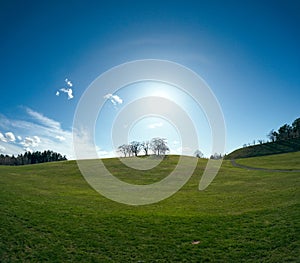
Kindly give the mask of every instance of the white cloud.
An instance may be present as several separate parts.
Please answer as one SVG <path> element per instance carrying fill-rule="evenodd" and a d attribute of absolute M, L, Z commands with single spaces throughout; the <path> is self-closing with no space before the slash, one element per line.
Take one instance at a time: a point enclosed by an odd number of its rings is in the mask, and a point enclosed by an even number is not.
<path fill-rule="evenodd" d="M 6 131 L 10 131 L 14 134 L 18 134 L 16 142 L 8 141 L 7 138 L 0 132 L 0 141 L 5 147 L 5 154 L 13 155 L 24 153 L 24 151 L 39 151 L 50 150 L 66 155 L 68 159 L 75 159 L 73 148 L 73 135 L 71 130 L 65 130 L 62 128 L 60 123 L 43 115 L 42 113 L 36 112 L 26 107 L 24 112 L 33 118 L 29 121 L 19 120 L 13 119 L 9 119 L 0 114 L 0 128 Z M 80 157 L 87 158 L 91 157 L 96 158 L 107 158 L 115 156 L 115 152 L 95 146 L 94 141 L 89 131 L 87 131 L 78 135 L 78 142 L 80 149 L 82 149 Z"/>
<path fill-rule="evenodd" d="M 161 122 L 156 122 L 158 123 L 153 123 L 148 125 L 148 128 L 153 129 L 158 128 L 163 126 L 163 123 Z"/>
<path fill-rule="evenodd" d="M 7 140 L 7 141 L 14 142 L 16 140 L 15 136 L 12 132 L 8 132 L 4 134 L 6 135 L 5 136 Z"/>
<path fill-rule="evenodd" d="M 73 91 L 71 87 L 73 86 L 73 83 L 67 78 L 66 77 L 65 82 L 67 86 L 67 88 L 62 88 L 58 90 L 57 90 L 55 95 L 58 96 L 60 96 L 60 91 L 67 94 L 68 98 L 68 100 L 72 99 L 74 98 L 73 93 Z"/>
<path fill-rule="evenodd" d="M 76 152 L 76 158 L 79 159 L 89 159 L 104 158 L 108 158 L 115 157 L 116 156 L 114 152 L 115 151 L 107 151 L 96 145 L 95 144 L 92 138 L 93 137 L 90 131 L 91 130 L 89 130 L 85 128 L 81 128 L 80 130 L 75 130 L 73 131 L 74 141 L 76 144 L 76 148 L 75 146 Z"/>
<path fill-rule="evenodd" d="M 29 152 L 33 152 L 33 150 L 32 149 L 28 147 L 24 147 L 24 151 Z"/>
<path fill-rule="evenodd" d="M 4 135 L 0 132 L 0 141 L 7 142 L 7 140 Z"/>
<path fill-rule="evenodd" d="M 3 153 L 6 149 L 4 146 L 0 145 L 0 152 Z"/>
<path fill-rule="evenodd" d="M 97 152 L 96 152 L 94 143 L 92 139 L 92 136 L 91 131 L 86 128 L 83 128 L 79 129 L 73 130 L 73 135 L 75 144 L 74 147 L 77 159 L 93 159 L 97 158 Z"/>
<path fill-rule="evenodd" d="M 5 145 L 5 147 L 2 145 L 0 145 L 1 148 L 1 146 L 6 149 L 3 149 L 1 150 L 3 154 L 12 155 L 14 154 L 16 157 L 16 155 L 24 152 L 22 148 L 22 146 L 21 146 L 17 143 L 7 142 Z"/>
<path fill-rule="evenodd" d="M 36 143 L 40 143 L 41 141 L 39 137 L 37 136 L 33 136 L 33 138 Z"/>
<path fill-rule="evenodd" d="M 118 95 L 114 95 L 109 93 L 110 94 L 106 94 L 104 97 L 105 99 L 109 99 L 114 106 L 116 106 L 118 104 L 122 104 L 123 102 L 122 97 L 121 99 Z"/>
<path fill-rule="evenodd" d="M 178 147 L 177 149 L 173 149 L 175 152 L 181 155 L 188 155 L 193 156 L 193 155 L 195 151 L 196 150 L 191 149 L 193 148 L 187 147 Z"/>
<path fill-rule="evenodd" d="M 60 141 L 64 141 L 67 139 L 65 137 L 57 135 L 57 136 L 54 137 L 56 138 Z"/>
<path fill-rule="evenodd" d="M 73 83 L 67 78 L 66 77 L 65 81 L 68 86 L 71 87 L 73 86 Z"/>
<path fill-rule="evenodd" d="M 107 151 L 103 150 L 98 146 L 96 146 L 96 151 L 99 157 L 108 156 L 110 153 Z"/>
<path fill-rule="evenodd" d="M 26 137 L 22 143 L 25 147 L 30 146 L 34 147 L 37 146 L 38 146 L 38 145 L 33 138 L 29 137 Z"/>
<path fill-rule="evenodd" d="M 39 137 L 38 136 L 34 136 L 32 137 L 27 137 L 20 143 L 24 146 L 27 147 L 31 146 L 32 147 L 37 147 L 41 141 Z"/>
<path fill-rule="evenodd" d="M 21 140 L 18 140 L 14 142 L 7 141 L 6 137 L 1 133 L 0 136 L 0 140 L 6 142 L 5 149 L 6 147 L 6 154 L 12 155 L 13 154 L 17 155 L 24 152 L 24 149 L 31 150 L 33 149 L 37 151 L 52 150 L 60 153 L 67 156 L 68 159 L 74 159 L 73 149 L 72 145 L 73 141 L 72 133 L 71 131 L 62 129 L 60 123 L 28 108 L 26 108 L 26 113 L 34 119 L 31 121 L 8 119 L 4 116 L 0 114 L 0 127 L 6 130 L 10 130 L 20 135 Z M 61 138 L 65 138 L 64 142 L 57 139 L 57 137 Z"/>
<path fill-rule="evenodd" d="M 68 101 L 69 100 L 74 98 L 73 94 L 73 90 L 70 88 L 65 89 L 67 88 L 62 88 L 59 90 L 65 93 L 67 93 L 68 97 Z"/>

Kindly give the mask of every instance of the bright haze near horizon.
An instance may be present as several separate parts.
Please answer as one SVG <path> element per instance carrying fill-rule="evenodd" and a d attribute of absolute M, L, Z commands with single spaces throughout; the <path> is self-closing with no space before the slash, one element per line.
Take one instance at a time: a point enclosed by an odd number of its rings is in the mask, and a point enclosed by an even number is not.
<path fill-rule="evenodd" d="M 72 134 L 73 117 L 78 103 L 84 92 L 97 77 L 106 71 L 120 64 L 135 60 L 150 59 L 170 60 L 189 68 L 203 78 L 215 95 L 222 109 L 226 125 L 226 153 L 258 139 L 266 139 L 267 133 L 272 129 L 277 129 L 285 123 L 291 124 L 300 114 L 300 29 L 299 1 L 229 1 L 225 3 L 221 1 L 3 1 L 0 10 L 1 29 L 0 56 L 1 69 L 0 150 L 0 154 L 17 154 L 29 150 L 51 150 L 66 154 L 68 158 L 74 158 Z M 107 94 L 107 101 L 99 116 L 95 129 L 95 143 L 100 157 L 109 157 L 114 155 L 110 135 L 114 118 L 131 100 L 146 96 L 160 96 L 175 101 L 188 113 L 195 124 L 199 138 L 199 149 L 208 157 L 211 153 L 211 131 L 203 112 L 193 106 L 193 102 L 168 85 L 148 83 L 122 88 L 115 94 Z M 180 136 L 171 122 L 157 116 L 152 116 L 135 122 L 128 135 L 128 140 L 147 140 L 157 136 L 167 138 L 171 153 L 181 153 Z M 191 146 L 191 152 L 196 150 L 195 146 Z"/>

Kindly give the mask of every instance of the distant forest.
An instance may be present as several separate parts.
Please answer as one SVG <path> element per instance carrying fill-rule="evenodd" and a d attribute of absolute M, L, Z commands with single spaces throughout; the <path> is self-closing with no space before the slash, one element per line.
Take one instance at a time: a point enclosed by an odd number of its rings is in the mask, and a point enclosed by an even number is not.
<path fill-rule="evenodd" d="M 54 152 L 49 150 L 42 152 L 39 151 L 31 152 L 28 151 L 23 154 L 20 154 L 16 156 L 12 155 L 12 156 L 0 154 L 0 165 L 19 165 L 34 164 L 41 163 L 58 161 L 62 161 L 67 160 L 66 156 L 63 156 L 59 153 Z"/>

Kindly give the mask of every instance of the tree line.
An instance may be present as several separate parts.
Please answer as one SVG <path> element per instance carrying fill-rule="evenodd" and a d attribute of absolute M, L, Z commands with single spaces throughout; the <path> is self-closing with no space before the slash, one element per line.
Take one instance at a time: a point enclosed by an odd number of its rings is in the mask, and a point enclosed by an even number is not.
<path fill-rule="evenodd" d="M 268 137 L 271 141 L 272 142 L 289 139 L 296 138 L 300 137 L 300 118 L 297 118 L 292 124 L 292 125 L 285 124 L 278 129 L 278 131 L 275 131 L 273 128 L 268 135 Z"/>
<path fill-rule="evenodd" d="M 244 144 L 243 146 L 244 148 L 248 146 L 259 144 L 263 144 L 265 143 L 279 141 L 291 139 L 300 137 L 300 118 L 298 118 L 294 121 L 293 121 L 292 125 L 286 124 L 282 125 L 277 131 L 273 129 L 267 134 L 267 138 L 270 140 L 262 140 L 260 139 L 256 141 L 254 139 L 252 143 Z"/>
<path fill-rule="evenodd" d="M 63 156 L 59 153 L 54 152 L 49 150 L 43 152 L 37 151 L 33 152 L 27 151 L 23 154 L 20 154 L 16 156 L 12 155 L 12 156 L 0 154 L 0 165 L 21 165 L 32 164 L 50 162 L 67 160 L 66 156 L 65 155 Z"/>
<path fill-rule="evenodd" d="M 125 157 L 136 156 L 141 152 L 146 156 L 148 156 L 151 152 L 155 155 L 160 156 L 164 156 L 169 150 L 166 139 L 157 137 L 158 138 L 154 138 L 149 141 L 137 142 L 139 141 L 132 141 L 131 143 L 127 144 L 120 145 L 118 148 L 118 152 Z"/>

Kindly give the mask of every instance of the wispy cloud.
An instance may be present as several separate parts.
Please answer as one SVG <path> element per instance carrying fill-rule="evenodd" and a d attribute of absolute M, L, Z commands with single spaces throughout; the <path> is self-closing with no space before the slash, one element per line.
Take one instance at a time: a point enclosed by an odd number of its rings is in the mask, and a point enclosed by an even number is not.
<path fill-rule="evenodd" d="M 122 104 L 123 103 L 123 99 L 118 96 L 119 95 L 115 95 L 108 93 L 110 94 L 107 94 L 103 97 L 106 99 L 110 100 L 113 105 L 115 106 L 119 104 Z"/>
<path fill-rule="evenodd" d="M 4 153 L 4 152 L 6 149 L 4 146 L 0 145 L 0 153 Z"/>
<path fill-rule="evenodd" d="M 0 140 L 1 152 L 8 155 L 24 153 L 24 151 L 37 151 L 52 150 L 67 156 L 68 159 L 74 159 L 75 157 L 73 150 L 73 132 L 70 130 L 66 130 L 62 128 L 60 123 L 43 115 L 43 114 L 35 111 L 29 108 L 25 108 L 25 118 L 29 116 L 32 117 L 30 121 L 19 120 L 13 119 L 9 119 L 3 115 L 0 114 Z M 115 156 L 114 151 L 108 151 L 95 145 L 90 132 L 86 132 L 78 134 L 79 145 L 82 145 L 82 153 L 85 158 L 89 157 L 96 150 L 96 155 L 101 158 L 106 158 Z M 10 133 L 11 133 L 18 139 L 13 141 L 13 138 Z M 18 136 L 14 135 L 18 134 Z"/>
<path fill-rule="evenodd" d="M 155 129 L 163 126 L 163 123 L 161 122 L 158 122 L 150 124 L 148 126 L 149 129 Z"/>
<path fill-rule="evenodd" d="M 60 141 L 64 141 L 67 139 L 65 137 L 57 135 L 58 136 L 54 137 Z"/>
<path fill-rule="evenodd" d="M 100 148 L 99 146 L 95 146 L 93 139 L 92 133 L 89 129 L 85 128 L 82 127 L 81 129 L 77 129 L 73 131 L 73 133 L 75 145 L 74 149 L 76 149 L 76 158 L 79 159 L 94 159 L 104 155 L 107 155 L 108 153 Z"/>
<path fill-rule="evenodd" d="M 61 127 L 60 123 L 49 118 L 44 116 L 44 115 L 29 108 L 26 108 L 26 112 L 32 117 L 40 123 L 45 126 L 55 129 L 61 129 Z"/>
<path fill-rule="evenodd" d="M 4 116 L 0 114 L 0 128 L 3 129 L 0 134 L 0 140 L 2 143 L 2 147 L 5 147 L 5 154 L 18 154 L 24 152 L 24 150 L 37 150 L 41 151 L 50 149 L 65 155 L 70 159 L 75 158 L 73 157 L 72 136 L 72 132 L 67 130 L 62 129 L 61 124 L 58 122 L 45 116 L 41 113 L 35 111 L 29 108 L 25 108 L 25 113 L 32 117 L 31 121 L 8 119 Z M 13 141 L 13 134 L 19 134 L 18 139 Z M 7 132 L 3 136 L 3 130 L 9 130 L 13 133 Z"/>

